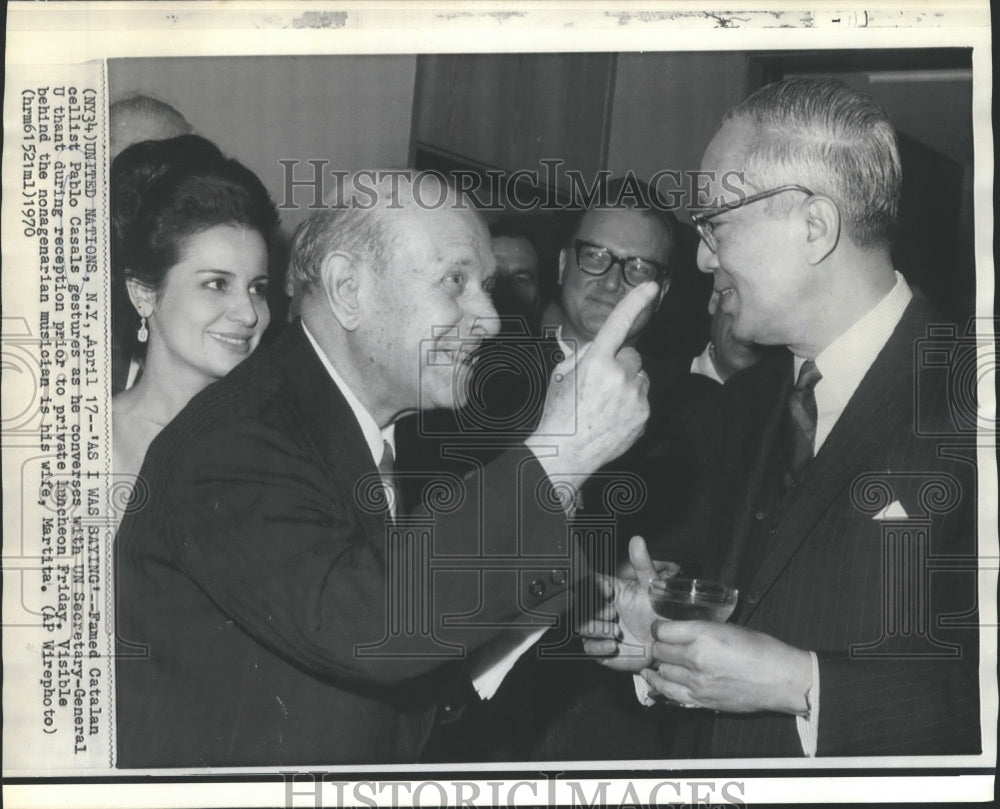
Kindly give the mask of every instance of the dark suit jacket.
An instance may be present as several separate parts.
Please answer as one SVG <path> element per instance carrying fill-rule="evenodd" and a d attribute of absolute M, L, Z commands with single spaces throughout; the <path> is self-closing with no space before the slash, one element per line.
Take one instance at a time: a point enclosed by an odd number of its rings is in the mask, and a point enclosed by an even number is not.
<path fill-rule="evenodd" d="M 121 655 L 117 662 L 118 765 L 133 767 L 415 762 L 430 728 L 435 704 L 452 697 L 447 663 L 460 666 L 466 653 L 496 635 L 513 618 L 538 623 L 563 608 L 569 539 L 562 510 L 538 499 L 552 495 L 542 469 L 525 447 L 509 451 L 465 479 L 453 499 L 439 500 L 437 513 L 419 512 L 397 523 L 412 533 L 404 547 L 417 550 L 415 564 L 388 553 L 385 506 L 366 493 L 364 482 L 378 481 L 371 454 L 353 415 L 297 323 L 272 346 L 259 350 L 224 379 L 202 392 L 152 443 L 142 471 L 149 499 L 125 517 L 117 538 L 117 624 Z M 511 570 L 482 574 L 479 556 L 536 556 Z M 430 577 L 428 556 L 454 564 Z M 396 614 L 394 606 L 407 597 L 420 602 Z"/>
<path fill-rule="evenodd" d="M 977 674 L 975 491 L 974 436 L 960 436 L 950 416 L 948 386 L 939 369 L 921 366 L 918 342 L 937 319 L 921 298 L 915 298 L 833 429 L 778 513 L 764 514 L 758 500 L 769 452 L 776 445 L 778 426 L 793 379 L 790 354 L 740 373 L 727 384 L 717 429 L 722 439 L 718 465 L 713 469 L 715 518 L 704 522 L 702 540 L 710 548 L 708 574 L 742 586 L 736 622 L 817 654 L 820 661 L 819 755 L 969 754 L 980 750 Z M 760 713 L 744 715 L 678 711 L 678 722 L 689 723 L 677 754 L 734 757 L 802 755 L 793 717 Z M 753 569 L 743 570 L 741 559 L 758 521 L 765 521 L 766 545 Z M 898 500 L 909 519 L 874 519 L 891 502 Z"/>

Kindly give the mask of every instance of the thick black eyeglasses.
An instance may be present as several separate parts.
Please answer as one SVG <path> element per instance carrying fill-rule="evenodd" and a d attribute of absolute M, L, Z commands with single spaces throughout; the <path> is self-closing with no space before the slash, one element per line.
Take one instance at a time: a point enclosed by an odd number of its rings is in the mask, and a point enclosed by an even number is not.
<path fill-rule="evenodd" d="M 724 213 L 741 208 L 746 205 L 789 191 L 796 191 L 804 193 L 809 196 L 813 196 L 815 192 L 803 186 L 791 184 L 778 187 L 748 196 L 739 201 L 722 206 L 705 213 L 692 213 L 691 217 L 699 235 L 713 253 L 717 251 L 717 244 L 714 235 L 713 226 L 710 220 Z"/>
<path fill-rule="evenodd" d="M 577 266 L 585 273 L 594 276 L 602 276 L 618 263 L 622 268 L 622 276 L 627 285 L 636 286 L 648 281 L 660 282 L 667 274 L 667 267 L 661 263 L 638 257 L 619 257 L 603 246 L 578 239 L 574 242 Z"/>

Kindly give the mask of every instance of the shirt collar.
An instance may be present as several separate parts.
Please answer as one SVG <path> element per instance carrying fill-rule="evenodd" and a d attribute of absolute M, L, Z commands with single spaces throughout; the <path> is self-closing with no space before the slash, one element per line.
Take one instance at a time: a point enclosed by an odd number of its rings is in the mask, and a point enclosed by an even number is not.
<path fill-rule="evenodd" d="M 815 359 L 815 363 L 822 376 L 815 389 L 820 428 L 826 423 L 828 429 L 818 429 L 816 450 L 843 410 L 893 333 L 912 297 L 912 291 L 903 277 L 896 271 L 896 282 L 892 289 L 869 311 L 825 348 Z M 796 380 L 806 358 L 795 356 L 794 371 Z"/>
<path fill-rule="evenodd" d="M 556 328 L 554 334 L 556 340 L 565 358 L 571 357 L 576 353 L 575 348 L 565 341 L 563 337 L 563 325 L 559 324 Z"/>
<path fill-rule="evenodd" d="M 693 359 L 690 368 L 690 373 L 696 375 L 702 375 L 723 385 L 724 381 L 719 374 L 713 359 L 713 343 L 709 342 L 701 353 Z"/>
<path fill-rule="evenodd" d="M 362 432 L 377 467 L 381 462 L 384 450 L 384 443 L 388 442 L 395 456 L 395 425 L 391 424 L 384 429 L 380 429 L 373 416 L 369 413 L 338 372 L 325 353 L 321 348 L 303 321 L 302 327 L 305 334 L 331 378 L 349 405 Z"/>

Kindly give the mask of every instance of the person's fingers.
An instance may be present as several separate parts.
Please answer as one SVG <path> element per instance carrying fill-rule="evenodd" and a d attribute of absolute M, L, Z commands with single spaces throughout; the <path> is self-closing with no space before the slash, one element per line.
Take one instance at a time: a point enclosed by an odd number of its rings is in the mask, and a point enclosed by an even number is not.
<path fill-rule="evenodd" d="M 680 564 L 672 561 L 654 561 L 654 563 L 658 579 L 669 578 L 675 576 L 680 573 L 682 568 Z"/>
<path fill-rule="evenodd" d="M 641 675 L 654 691 L 666 698 L 686 707 L 695 707 L 693 697 L 688 689 L 672 681 L 665 678 L 657 671 L 648 668 L 642 670 Z"/>
<path fill-rule="evenodd" d="M 687 645 L 691 643 L 706 631 L 711 631 L 712 623 L 703 621 L 679 621 L 661 620 L 653 623 L 652 632 L 654 639 L 668 644 L 679 645 Z"/>
<path fill-rule="evenodd" d="M 598 332 L 591 345 L 591 353 L 613 358 L 622 347 L 636 321 L 644 309 L 653 302 L 659 292 L 659 286 L 653 282 L 646 282 L 631 290 L 616 306 Z"/>
<path fill-rule="evenodd" d="M 638 579 L 644 585 L 656 578 L 657 574 L 655 565 L 649 553 L 645 540 L 640 536 L 633 536 L 629 543 L 629 558 Z"/>
<path fill-rule="evenodd" d="M 690 644 L 673 644 L 660 641 L 654 641 L 651 646 L 651 653 L 654 659 L 658 662 L 686 668 L 697 668 L 693 661 Z"/>
<path fill-rule="evenodd" d="M 618 651 L 618 645 L 617 641 L 608 639 L 585 639 L 583 642 L 584 651 L 589 655 L 595 657 L 608 657 L 615 656 Z"/>
<path fill-rule="evenodd" d="M 583 623 L 578 630 L 578 634 L 585 639 L 602 640 L 612 639 L 617 641 L 621 639 L 622 634 L 617 622 L 610 620 L 604 620 L 592 619 Z"/>
<path fill-rule="evenodd" d="M 615 583 L 611 576 L 601 573 L 596 572 L 592 574 L 592 578 L 596 585 L 598 594 L 604 598 L 609 599 L 614 597 L 615 591 Z"/>
<path fill-rule="evenodd" d="M 640 374 L 645 375 L 648 380 L 648 377 L 642 369 L 642 359 L 638 352 L 634 349 L 630 347 L 623 347 L 616 356 L 617 363 L 624 371 L 627 379 Z"/>
<path fill-rule="evenodd" d="M 617 611 L 617 607 L 614 600 L 605 602 L 593 610 L 593 614 L 589 616 L 589 620 L 596 620 L 604 622 L 609 622 L 616 623 L 619 617 Z"/>
<path fill-rule="evenodd" d="M 677 562 L 662 560 L 654 560 L 653 564 L 655 568 L 657 578 L 663 579 L 678 575 L 682 571 L 682 566 Z M 634 567 L 630 561 L 626 560 L 620 564 L 617 573 L 618 579 L 637 579 L 637 574 Z"/>
<path fill-rule="evenodd" d="M 684 667 L 668 663 L 659 662 L 658 665 L 654 661 L 655 671 L 661 678 L 686 689 L 690 689 L 692 682 L 692 676 L 690 670 Z"/>

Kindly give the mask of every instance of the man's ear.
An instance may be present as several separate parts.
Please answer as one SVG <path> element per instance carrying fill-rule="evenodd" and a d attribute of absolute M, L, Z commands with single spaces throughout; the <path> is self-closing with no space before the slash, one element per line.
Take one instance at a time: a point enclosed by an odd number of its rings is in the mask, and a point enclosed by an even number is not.
<path fill-rule="evenodd" d="M 154 288 L 143 283 L 134 277 L 126 275 L 126 287 L 129 299 L 135 309 L 141 317 L 148 317 L 152 315 L 156 308 L 156 300 L 157 294 Z"/>
<path fill-rule="evenodd" d="M 839 210 L 835 203 L 826 196 L 816 195 L 805 200 L 807 234 L 806 259 L 812 265 L 820 264 L 836 248 L 840 238 L 841 220 Z"/>
<path fill-rule="evenodd" d="M 330 310 L 343 328 L 348 331 L 353 331 L 358 327 L 361 318 L 359 292 L 363 280 L 362 275 L 364 269 L 355 257 L 342 252 L 333 252 L 326 256 L 320 269 L 320 279 Z"/>
<path fill-rule="evenodd" d="M 559 285 L 562 285 L 566 266 L 569 248 L 562 248 L 559 253 L 558 268 L 558 281 Z"/>

